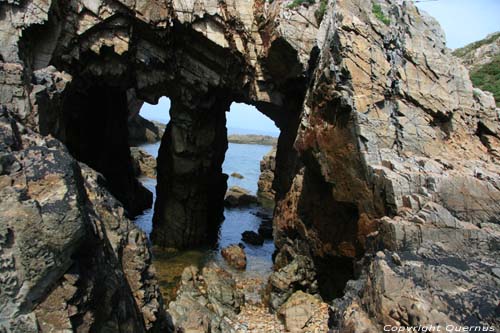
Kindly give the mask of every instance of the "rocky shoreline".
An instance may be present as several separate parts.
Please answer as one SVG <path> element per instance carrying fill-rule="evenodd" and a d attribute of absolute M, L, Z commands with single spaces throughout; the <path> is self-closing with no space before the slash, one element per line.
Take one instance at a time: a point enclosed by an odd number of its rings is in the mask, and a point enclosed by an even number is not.
<path fill-rule="evenodd" d="M 233 135 L 228 135 L 228 142 L 230 143 L 241 144 L 250 144 L 265 145 L 276 146 L 277 144 L 278 138 L 276 137 L 265 135 L 261 135 L 249 134 L 245 135 L 241 134 L 231 134 Z"/>
<path fill-rule="evenodd" d="M 500 298 L 500 113 L 491 95 L 473 87 L 467 69 L 448 51 L 440 25 L 409 1 L 378 0 L 296 1 L 287 0 L 222 2 L 211 0 L 200 2 L 139 0 L 131 1 L 2 1 L 0 20 L 0 277 L 0 332 L 195 332 L 278 331 L 337 330 L 341 332 L 381 332 L 387 325 L 395 330 L 430 325 L 477 327 L 495 332 L 499 328 Z M 192 249 L 215 245 L 223 218 L 227 179 L 221 167 L 228 147 L 226 112 L 234 101 L 252 104 L 274 121 L 281 132 L 275 156 L 264 161 L 264 169 L 273 170 L 272 187 L 269 173 L 262 188 L 274 190 L 272 228 L 264 230 L 274 240 L 273 270 L 268 279 L 244 281 L 218 267 L 186 268 L 176 297 L 168 306 L 163 302 L 150 247 Z M 128 122 L 143 102 L 155 103 L 162 95 L 171 98 L 170 123 L 165 129 L 157 161 L 157 193 L 150 239 L 130 219 L 152 205 L 152 194 L 139 183 L 130 150 Z M 245 303 L 245 294 L 263 284 L 261 301 Z M 155 130 L 139 136 L 159 138 Z"/>

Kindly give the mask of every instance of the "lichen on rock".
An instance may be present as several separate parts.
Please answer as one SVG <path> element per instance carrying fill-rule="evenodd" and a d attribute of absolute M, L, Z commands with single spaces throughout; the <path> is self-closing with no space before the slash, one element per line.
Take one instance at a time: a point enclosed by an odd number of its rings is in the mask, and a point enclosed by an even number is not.
<path fill-rule="evenodd" d="M 185 248 L 214 243 L 221 221 L 228 177 L 221 170 L 228 143 L 225 113 L 233 101 L 252 104 L 276 123 L 281 132 L 274 161 L 272 186 L 275 204 L 272 232 L 277 249 L 267 297 L 276 311 L 297 291 L 321 295 L 334 309 L 333 325 L 344 332 L 379 331 L 385 325 L 403 326 L 434 323 L 498 325 L 498 222 L 500 218 L 500 117 L 492 96 L 473 88 L 466 68 L 447 50 L 444 35 L 437 22 L 409 2 L 354 0 L 321 1 L 289 9 L 289 1 L 126 1 L 29 1 L 2 1 L 0 20 L 0 198 L 0 237 L 3 272 L 0 296 L 2 329 L 28 332 L 62 330 L 161 331 L 168 322 L 155 279 L 146 237 L 128 219 L 151 205 L 152 195 L 137 182 L 130 154 L 127 122 L 142 102 L 156 103 L 162 95 L 171 98 L 170 122 L 164 132 L 158 158 L 158 188 L 151 241 L 158 246 Z M 224 330 L 223 321 L 198 302 L 183 298 L 176 317 L 199 330 L 211 326 Z M 226 301 L 237 306 L 237 294 L 224 290 L 231 298 L 208 300 L 218 312 L 226 312 Z M 191 322 L 187 311 L 193 309 L 205 319 Z M 314 13 L 324 9 L 320 26 Z"/>

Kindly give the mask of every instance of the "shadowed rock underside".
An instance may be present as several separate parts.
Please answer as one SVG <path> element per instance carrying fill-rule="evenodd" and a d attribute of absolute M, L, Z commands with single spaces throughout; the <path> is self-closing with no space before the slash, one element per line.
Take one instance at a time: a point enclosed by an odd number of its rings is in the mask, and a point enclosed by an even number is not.
<path fill-rule="evenodd" d="M 0 325 L 14 331 L 82 330 L 159 331 L 170 325 L 154 276 L 146 236 L 127 219 L 151 204 L 151 194 L 136 181 L 128 144 L 127 121 L 144 101 L 154 103 L 163 95 L 171 99 L 170 121 L 163 136 L 157 163 L 157 197 L 151 242 L 161 246 L 187 248 L 215 240 L 221 219 L 227 177 L 221 170 L 227 145 L 225 113 L 233 101 L 251 104 L 275 121 L 281 132 L 277 147 L 273 185 L 276 206 L 274 214 L 275 268 L 268 285 L 270 305 L 277 311 L 295 291 L 317 294 L 332 304 L 332 324 L 345 332 L 380 331 L 383 325 L 453 324 L 498 325 L 500 222 L 499 114 L 491 95 L 472 88 L 466 69 L 447 51 L 439 25 L 409 2 L 379 1 L 383 17 L 374 14 L 372 0 L 330 1 L 320 23 L 320 3 L 290 8 L 288 1 L 159 1 L 79 0 L 65 1 L 17 0 L 0 2 L 0 100 L 1 106 L 0 235 L 2 272 Z"/>

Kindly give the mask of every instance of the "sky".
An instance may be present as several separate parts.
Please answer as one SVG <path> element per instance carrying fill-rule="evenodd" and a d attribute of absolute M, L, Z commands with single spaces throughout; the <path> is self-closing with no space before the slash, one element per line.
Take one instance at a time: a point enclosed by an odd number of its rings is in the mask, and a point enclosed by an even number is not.
<path fill-rule="evenodd" d="M 472 42 L 482 39 L 491 33 L 500 31 L 500 0 L 436 0 L 416 3 L 418 7 L 424 10 L 432 16 L 437 19 L 445 32 L 447 40 L 447 46 L 452 49 L 458 48 L 466 45 Z"/>
<path fill-rule="evenodd" d="M 500 31 L 500 0 L 444 0 L 428 1 L 422 0 L 416 5 L 437 19 L 445 32 L 447 39 L 447 46 L 453 49 L 464 46 L 472 42 L 482 39 L 491 33 Z M 227 125 L 229 133 L 247 134 L 252 133 L 277 135 L 279 131 L 271 120 L 251 106 L 245 104 L 233 103 L 230 111 L 227 115 Z M 170 100 L 164 96 L 156 106 L 145 103 L 140 114 L 146 118 L 168 123 L 169 118 Z"/>
<path fill-rule="evenodd" d="M 258 111 L 255 107 L 241 103 L 231 103 L 230 112 L 226 113 L 228 132 L 230 134 L 258 134 L 278 136 L 279 130 L 269 118 Z M 163 96 L 156 105 L 145 103 L 141 109 L 140 113 L 144 118 L 161 122 L 166 124 L 169 120 L 170 100 Z"/>

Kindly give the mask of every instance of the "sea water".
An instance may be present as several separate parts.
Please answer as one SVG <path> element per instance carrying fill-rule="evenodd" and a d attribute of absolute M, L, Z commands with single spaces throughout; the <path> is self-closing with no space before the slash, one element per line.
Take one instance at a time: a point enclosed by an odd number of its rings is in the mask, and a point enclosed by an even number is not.
<path fill-rule="evenodd" d="M 245 231 L 250 230 L 257 231 L 262 220 L 255 215 L 259 213 L 271 214 L 270 209 L 258 206 L 239 208 L 226 208 L 224 212 L 225 219 L 222 224 L 219 233 L 219 240 L 217 245 L 211 248 L 182 251 L 169 251 L 153 248 L 153 259 L 161 289 L 167 301 L 172 299 L 175 288 L 184 268 L 190 265 L 201 266 L 213 261 L 233 274 L 242 277 L 262 277 L 268 275 L 272 270 L 272 255 L 274 251 L 274 244 L 272 240 L 266 240 L 262 246 L 257 246 L 245 244 L 245 251 L 247 255 L 247 268 L 243 271 L 236 270 L 228 266 L 220 254 L 220 249 L 229 245 L 241 243 L 241 234 Z M 241 179 L 229 176 L 228 187 L 239 186 L 248 190 L 255 195 L 257 191 L 257 184 L 260 173 L 260 159 L 271 150 L 271 146 L 244 144 L 229 144 L 223 165 L 223 172 L 229 175 L 235 172 L 240 174 L 244 177 Z M 149 235 L 152 230 L 153 209 L 149 209 L 135 219 L 135 224 Z M 142 150 L 157 158 L 160 143 L 141 145 Z M 155 189 L 157 180 L 148 178 L 140 178 L 143 185 L 151 191 L 156 199 Z"/>

